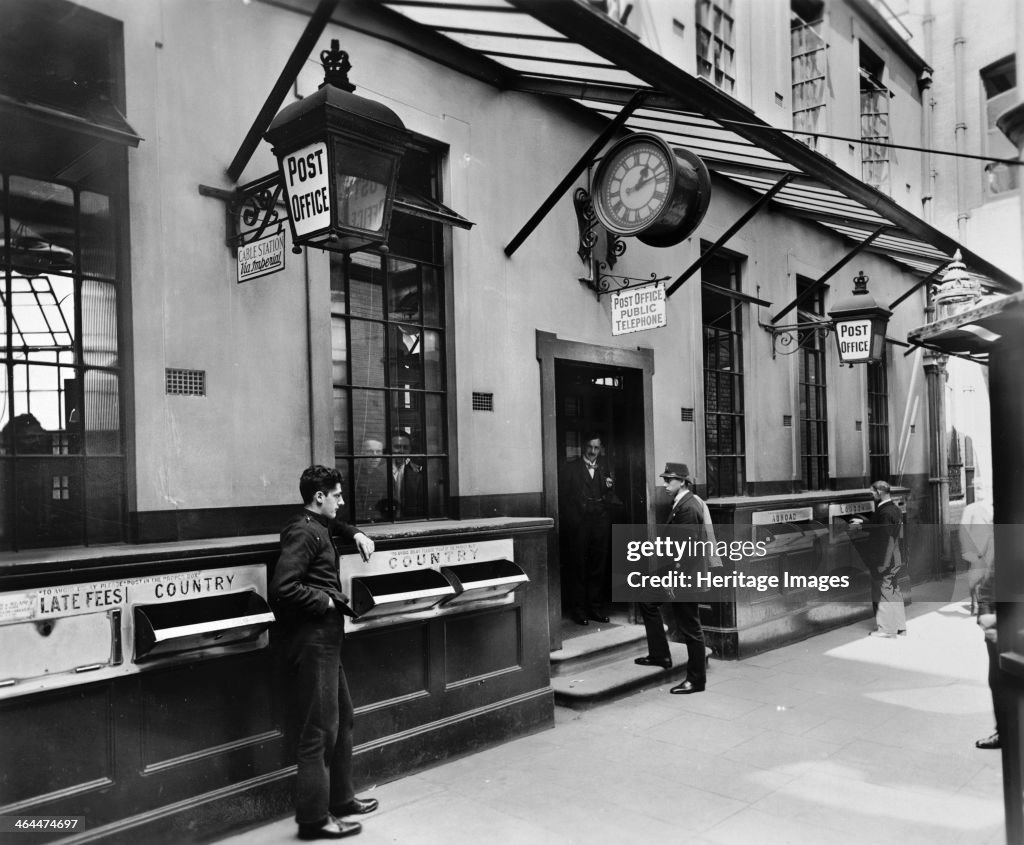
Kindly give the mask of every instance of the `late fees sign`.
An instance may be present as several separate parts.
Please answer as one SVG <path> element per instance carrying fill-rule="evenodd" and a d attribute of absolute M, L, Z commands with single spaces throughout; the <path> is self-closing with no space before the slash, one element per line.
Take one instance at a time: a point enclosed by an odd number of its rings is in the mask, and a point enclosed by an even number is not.
<path fill-rule="evenodd" d="M 867 319 L 836 322 L 835 327 L 837 334 L 838 349 L 843 363 L 860 362 L 870 360 L 871 356 L 872 334 L 872 321 Z"/>
<path fill-rule="evenodd" d="M 331 224 L 331 198 L 327 144 L 321 141 L 287 154 L 280 159 L 280 167 L 286 190 L 293 229 L 296 240 L 328 228 Z"/>

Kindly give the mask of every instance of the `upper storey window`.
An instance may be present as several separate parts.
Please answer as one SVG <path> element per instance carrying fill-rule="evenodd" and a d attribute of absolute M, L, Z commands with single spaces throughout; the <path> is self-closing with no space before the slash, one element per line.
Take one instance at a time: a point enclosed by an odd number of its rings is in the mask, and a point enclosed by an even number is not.
<path fill-rule="evenodd" d="M 734 33 L 733 0 L 697 0 L 696 13 L 697 53 L 697 70 L 699 75 L 709 80 L 729 94 L 733 94 L 735 89 L 735 37 Z"/>
<path fill-rule="evenodd" d="M 804 0 L 794 0 L 791 6 L 791 61 L 793 129 L 808 134 L 795 136 L 814 150 L 821 151 L 821 140 L 816 133 L 826 132 L 826 98 L 828 83 L 828 70 L 826 54 L 827 43 L 821 33 L 823 25 L 823 3 Z"/>
<path fill-rule="evenodd" d="M 882 83 L 884 64 L 881 58 L 861 41 L 860 48 L 860 83 L 862 178 L 864 182 L 886 193 L 890 192 L 890 149 L 888 145 L 891 138 L 889 105 L 891 94 Z"/>
<path fill-rule="evenodd" d="M 1012 159 L 1017 157 L 1016 149 L 997 127 L 996 121 L 1000 114 L 1016 102 L 1016 79 L 1015 56 L 1009 56 L 981 70 L 980 74 L 985 97 L 986 132 L 984 142 L 986 155 L 996 158 Z M 1006 195 L 1008 191 L 1016 191 L 1019 181 L 1018 168 L 994 162 L 984 165 L 985 198 L 989 198 Z"/>

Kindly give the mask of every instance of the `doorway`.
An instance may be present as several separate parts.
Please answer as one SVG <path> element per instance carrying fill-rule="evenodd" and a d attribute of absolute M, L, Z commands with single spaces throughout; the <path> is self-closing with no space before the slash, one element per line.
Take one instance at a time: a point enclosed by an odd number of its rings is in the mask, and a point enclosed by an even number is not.
<path fill-rule="evenodd" d="M 537 331 L 537 353 L 541 364 L 545 511 L 556 522 L 548 554 L 549 625 L 552 649 L 561 648 L 562 596 L 562 561 L 567 559 L 563 544 L 558 496 L 560 475 L 568 461 L 580 457 L 584 436 L 592 431 L 602 438 L 605 460 L 615 481 L 614 491 L 621 503 L 612 514 L 613 523 L 646 524 L 654 517 L 648 491 L 648 480 L 654 477 L 651 388 L 654 351 L 646 349 L 619 349 L 561 340 L 550 334 Z"/>

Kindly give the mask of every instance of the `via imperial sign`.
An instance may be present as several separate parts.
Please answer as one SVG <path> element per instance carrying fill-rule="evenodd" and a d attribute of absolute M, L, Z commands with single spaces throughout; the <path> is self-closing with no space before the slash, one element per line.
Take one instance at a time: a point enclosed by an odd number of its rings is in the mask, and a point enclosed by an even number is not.
<path fill-rule="evenodd" d="M 872 333 L 872 321 L 868 319 L 855 319 L 857 320 L 837 321 L 835 325 L 837 336 L 839 352 L 843 363 L 863 362 L 871 359 Z"/>
<path fill-rule="evenodd" d="M 285 266 L 285 235 L 283 229 L 276 233 L 237 247 L 237 283 L 243 282 L 283 270 Z"/>
<path fill-rule="evenodd" d="M 632 289 L 627 289 L 613 293 L 611 299 L 611 320 L 613 336 L 667 326 L 665 287 L 663 281 L 654 284 Z"/>

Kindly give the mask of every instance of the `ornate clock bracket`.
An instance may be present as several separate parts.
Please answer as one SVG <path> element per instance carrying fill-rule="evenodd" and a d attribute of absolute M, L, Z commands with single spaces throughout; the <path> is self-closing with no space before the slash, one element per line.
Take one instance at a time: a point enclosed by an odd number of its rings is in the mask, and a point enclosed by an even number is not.
<path fill-rule="evenodd" d="M 199 185 L 199 193 L 225 201 L 226 227 L 225 244 L 233 250 L 259 239 L 282 232 L 284 223 L 290 219 L 282 194 L 283 188 L 279 173 L 273 172 L 250 183 L 240 186 L 233 192 L 205 185 Z M 293 245 L 293 253 L 301 253 L 301 247 Z"/>
<path fill-rule="evenodd" d="M 647 280 L 610 273 L 619 258 L 626 252 L 627 245 L 624 239 L 604 228 L 597 219 L 590 193 L 583 188 L 578 188 L 573 195 L 579 235 L 577 253 L 587 269 L 587 275 L 578 279 L 597 294 L 598 300 L 604 294 L 628 288 L 635 288 L 668 280 L 670 276 L 658 277 L 653 272 Z M 599 260 L 595 253 L 602 232 L 604 234 L 605 250 L 605 260 Z"/>

